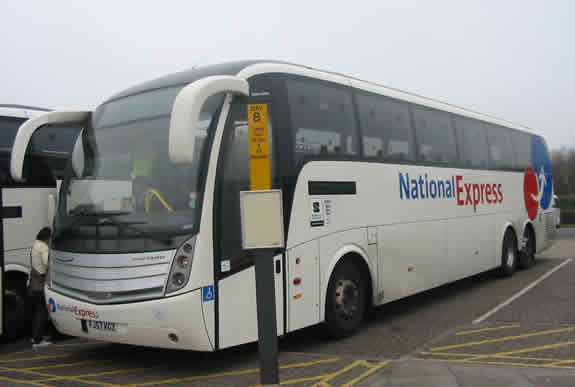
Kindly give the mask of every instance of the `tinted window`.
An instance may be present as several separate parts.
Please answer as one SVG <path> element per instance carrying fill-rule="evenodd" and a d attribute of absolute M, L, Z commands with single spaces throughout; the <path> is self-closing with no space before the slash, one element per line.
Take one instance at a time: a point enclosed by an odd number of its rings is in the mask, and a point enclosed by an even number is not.
<path fill-rule="evenodd" d="M 0 117 L 0 152 L 10 152 L 18 129 L 21 124 L 26 120 L 22 118 L 6 117 Z"/>
<path fill-rule="evenodd" d="M 94 127 L 104 127 L 117 125 L 128 122 L 135 121 L 169 115 L 174 101 L 177 95 L 182 88 L 181 86 L 161 89 L 157 89 L 126 97 L 121 98 L 107 103 L 97 111 L 94 121 Z"/>
<path fill-rule="evenodd" d="M 420 161 L 444 163 L 456 163 L 457 157 L 456 144 L 450 116 L 448 113 L 438 111 L 417 106 L 413 106 L 413 110 L 418 146 L 418 158 Z"/>
<path fill-rule="evenodd" d="M 27 151 L 27 157 L 31 166 L 27 172 L 30 173 L 29 180 L 35 173 L 35 169 L 40 168 L 44 170 L 48 168 L 57 180 L 63 178 L 64 172 L 76 140 L 82 128 L 74 126 L 54 125 L 47 125 L 42 127 L 33 134 L 30 140 Z M 40 176 L 33 179 L 37 180 L 44 177 Z M 46 170 L 43 174 L 47 174 Z"/>
<path fill-rule="evenodd" d="M 5 117 L 1 116 L 0 119 L 0 185 L 5 186 L 12 184 L 12 180 L 9 174 L 10 155 L 15 136 L 19 127 L 25 120 L 24 118 Z"/>
<path fill-rule="evenodd" d="M 477 168 L 488 168 L 488 150 L 486 130 L 481 122 L 471 119 L 463 117 L 455 117 L 454 121 L 456 126 L 459 156 L 459 160 L 464 167 Z"/>
<path fill-rule="evenodd" d="M 59 156 L 68 156 L 71 152 L 77 137 L 81 129 L 80 127 L 69 126 L 51 125 L 49 126 L 44 126 L 33 134 L 30 143 L 28 151 L 34 154 L 50 156 L 50 155 Z"/>
<path fill-rule="evenodd" d="M 388 98 L 377 96 L 358 95 L 357 99 L 364 151 L 366 157 L 373 158 L 403 160 L 415 160 L 415 153 L 413 137 L 413 131 L 411 126 L 408 107 L 407 103 L 393 100 Z"/>
<path fill-rule="evenodd" d="M 516 159 L 516 166 L 523 169 L 528 168 L 531 164 L 531 136 L 527 134 L 515 131 L 511 132 L 511 139 Z"/>
<path fill-rule="evenodd" d="M 486 124 L 487 128 L 490 162 L 491 160 L 491 167 L 496 168 L 513 168 L 515 165 L 515 157 L 511 143 L 510 131 L 508 129 L 490 124 Z"/>
<path fill-rule="evenodd" d="M 289 105 L 291 113 L 292 128 L 295 141 L 296 162 L 307 154 L 358 155 L 358 145 L 351 94 L 341 88 L 328 86 L 313 81 L 289 80 L 286 82 L 287 88 Z"/>
<path fill-rule="evenodd" d="M 218 247 L 219 259 L 224 260 L 229 260 L 233 268 L 245 261 L 249 254 L 242 248 L 240 206 L 240 191 L 250 190 L 250 168 L 249 135 L 247 117 L 247 106 L 243 104 L 233 104 L 226 125 L 225 132 L 220 151 L 223 156 L 219 165 L 220 177 L 218 220 L 219 228 Z M 269 112 L 268 129 L 270 156 L 270 167 L 272 188 L 278 188 L 278 182 L 275 176 L 275 158 L 273 148 L 273 133 L 271 123 L 271 108 Z"/>

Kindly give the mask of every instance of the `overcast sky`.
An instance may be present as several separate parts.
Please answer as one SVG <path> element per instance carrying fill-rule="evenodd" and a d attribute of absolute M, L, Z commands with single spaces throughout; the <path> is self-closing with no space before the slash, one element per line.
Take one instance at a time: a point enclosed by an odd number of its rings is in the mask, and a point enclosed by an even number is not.
<path fill-rule="evenodd" d="M 522 124 L 545 136 L 552 150 L 564 145 L 575 147 L 575 0 L 419 1 L 396 0 L 352 1 L 286 0 L 232 1 L 166 0 L 30 1 L 2 1 L 0 24 L 1 71 L 0 76 L 0 103 L 16 103 L 50 107 L 93 108 L 112 94 L 140 82 L 194 66 L 240 59 L 280 59 L 344 73 L 445 101 Z"/>

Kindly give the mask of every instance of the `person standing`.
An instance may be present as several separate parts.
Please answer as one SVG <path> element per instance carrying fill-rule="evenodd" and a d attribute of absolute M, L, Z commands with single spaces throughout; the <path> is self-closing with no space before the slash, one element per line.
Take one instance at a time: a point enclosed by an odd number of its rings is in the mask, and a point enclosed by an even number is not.
<path fill-rule="evenodd" d="M 48 266 L 49 245 L 51 237 L 51 230 L 47 227 L 43 227 L 39 232 L 33 245 L 31 253 L 31 267 L 29 287 L 29 292 L 33 307 L 32 336 L 32 341 L 33 347 L 39 347 L 52 344 L 45 336 L 49 320 L 44 291 L 45 277 L 47 272 Z"/>

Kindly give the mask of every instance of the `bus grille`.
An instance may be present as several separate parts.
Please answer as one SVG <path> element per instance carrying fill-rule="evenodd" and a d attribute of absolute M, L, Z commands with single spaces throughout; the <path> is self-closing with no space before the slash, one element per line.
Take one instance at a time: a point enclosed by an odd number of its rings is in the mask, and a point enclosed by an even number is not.
<path fill-rule="evenodd" d="M 50 259 L 50 275 L 52 290 L 70 297 L 98 304 L 125 303 L 163 297 L 166 283 L 175 249 L 174 251 L 137 254 L 119 254 L 115 255 L 93 254 L 79 254 L 67 253 L 52 251 Z"/>

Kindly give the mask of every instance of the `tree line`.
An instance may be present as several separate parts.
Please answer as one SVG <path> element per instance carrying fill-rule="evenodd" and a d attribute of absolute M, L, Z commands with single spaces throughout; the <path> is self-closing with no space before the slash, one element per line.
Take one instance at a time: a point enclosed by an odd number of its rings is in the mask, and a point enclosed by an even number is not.
<path fill-rule="evenodd" d="M 563 147 L 559 149 L 551 152 L 552 165 L 553 181 L 555 194 L 563 196 L 568 195 L 575 195 L 575 149 Z"/>

